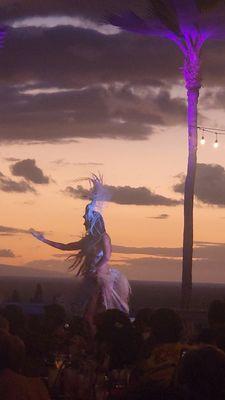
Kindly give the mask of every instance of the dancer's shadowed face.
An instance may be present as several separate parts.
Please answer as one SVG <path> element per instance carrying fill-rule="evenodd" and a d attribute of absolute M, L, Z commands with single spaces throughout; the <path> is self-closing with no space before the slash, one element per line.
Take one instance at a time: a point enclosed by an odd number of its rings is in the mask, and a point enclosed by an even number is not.
<path fill-rule="evenodd" d="M 101 214 L 99 212 L 90 210 L 90 205 L 87 205 L 87 206 L 85 210 L 85 214 L 83 215 L 84 221 L 84 225 L 86 229 L 86 232 L 90 233 L 92 235 L 101 235 L 105 232 L 105 228 L 104 221 Z"/>
<path fill-rule="evenodd" d="M 84 214 L 83 217 L 84 221 L 83 225 L 85 226 L 86 231 L 88 231 L 90 227 L 90 223 L 87 218 L 86 214 Z"/>

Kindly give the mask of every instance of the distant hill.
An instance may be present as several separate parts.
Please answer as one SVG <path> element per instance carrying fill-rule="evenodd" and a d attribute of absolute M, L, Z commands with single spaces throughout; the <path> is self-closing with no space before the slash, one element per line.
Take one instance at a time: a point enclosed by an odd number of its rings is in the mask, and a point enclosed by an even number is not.
<path fill-rule="evenodd" d="M 33 296 L 36 289 L 36 284 L 41 284 L 43 291 L 43 296 L 44 302 L 48 303 L 57 298 L 64 304 L 72 306 L 73 310 L 79 309 L 81 304 L 88 298 L 89 288 L 82 284 L 82 279 L 76 277 L 74 273 L 68 273 L 51 271 L 37 268 L 15 266 L 4 264 L 0 264 L 0 304 L 6 301 L 11 295 L 14 289 L 18 291 L 20 295 L 22 303 L 28 303 Z M 179 308 L 180 298 L 181 283 L 177 282 L 132 281 L 130 281 L 132 292 L 130 305 L 131 315 L 141 308 L 150 307 L 150 308 L 167 307 Z M 196 309 L 206 310 L 210 302 L 215 299 L 225 299 L 225 284 L 211 284 L 193 283 L 192 307 Z"/>
<path fill-rule="evenodd" d="M 50 277 L 48 278 L 54 277 L 58 277 L 58 278 L 67 276 L 65 273 L 56 271 L 47 270 L 43 269 L 17 266 L 6 264 L 0 264 L 0 277 L 47 277 L 45 278 Z"/>

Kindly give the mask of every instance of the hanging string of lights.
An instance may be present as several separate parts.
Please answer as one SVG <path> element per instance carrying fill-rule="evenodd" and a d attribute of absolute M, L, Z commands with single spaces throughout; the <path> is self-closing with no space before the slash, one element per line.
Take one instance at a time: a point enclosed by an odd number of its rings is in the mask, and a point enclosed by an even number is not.
<path fill-rule="evenodd" d="M 198 131 L 202 132 L 201 133 L 201 135 L 200 144 L 203 145 L 206 143 L 205 136 L 205 134 L 212 134 L 215 136 L 215 140 L 214 141 L 213 146 L 215 149 L 219 147 L 219 143 L 218 138 L 219 135 L 225 135 L 225 129 L 216 128 L 212 128 L 200 126 L 197 126 Z"/>

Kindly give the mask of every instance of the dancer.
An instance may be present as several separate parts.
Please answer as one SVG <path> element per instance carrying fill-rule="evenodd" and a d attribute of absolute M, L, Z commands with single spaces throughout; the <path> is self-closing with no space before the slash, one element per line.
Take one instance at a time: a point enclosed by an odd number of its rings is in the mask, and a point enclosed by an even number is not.
<path fill-rule="evenodd" d="M 102 202 L 106 199 L 106 192 L 103 183 L 102 178 L 93 174 L 89 181 L 91 185 L 91 189 L 90 193 L 91 201 L 85 208 L 84 220 L 84 224 L 86 231 L 85 235 L 80 241 L 65 244 L 52 241 L 47 239 L 41 234 L 35 231 L 32 231 L 33 236 L 39 240 L 49 245 L 58 249 L 67 251 L 72 250 L 77 250 L 77 254 L 67 257 L 73 259 L 73 263 L 68 270 L 77 270 L 76 276 L 82 276 L 84 284 L 87 289 L 88 293 L 85 303 L 84 312 L 84 316 L 93 327 L 96 314 L 104 310 L 116 308 L 124 312 L 129 313 L 129 308 L 128 304 L 130 292 L 130 287 L 127 278 L 118 270 L 113 268 L 109 268 L 108 264 L 111 254 L 111 241 L 109 236 L 106 231 L 104 221 L 102 215 L 97 209 Z"/>

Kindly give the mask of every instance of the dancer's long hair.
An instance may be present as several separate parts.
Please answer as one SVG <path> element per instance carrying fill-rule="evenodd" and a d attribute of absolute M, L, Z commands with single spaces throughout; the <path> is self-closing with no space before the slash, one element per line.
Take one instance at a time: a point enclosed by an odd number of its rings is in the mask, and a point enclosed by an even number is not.
<path fill-rule="evenodd" d="M 82 246 L 78 253 L 69 256 L 67 259 L 68 260 L 72 259 L 73 261 L 69 268 L 69 271 L 73 271 L 77 270 L 76 276 L 80 276 L 86 273 L 90 267 L 90 253 L 93 252 L 93 258 L 94 256 L 94 249 L 96 249 L 96 256 L 98 251 L 100 251 L 102 238 L 106 231 L 104 221 L 102 216 L 99 212 L 95 211 L 93 212 L 94 224 L 91 220 L 91 229 L 87 231 L 85 235 L 81 240 Z"/>
<path fill-rule="evenodd" d="M 103 202 L 109 199 L 109 195 L 103 183 L 103 178 L 100 174 L 99 176 L 92 174 L 90 178 L 85 178 L 81 180 L 88 180 L 90 185 L 90 203 L 86 206 L 85 211 L 86 232 L 85 236 L 81 239 L 81 250 L 76 254 L 69 256 L 68 259 L 73 259 L 73 262 L 69 269 L 71 271 L 77 270 L 76 276 L 83 275 L 87 272 L 90 267 L 91 262 L 90 257 L 92 251 L 93 259 L 94 262 L 94 248 L 97 256 L 97 251 L 101 251 L 101 241 L 104 234 L 106 232 L 103 218 L 100 212 L 96 210 L 102 207 Z"/>

